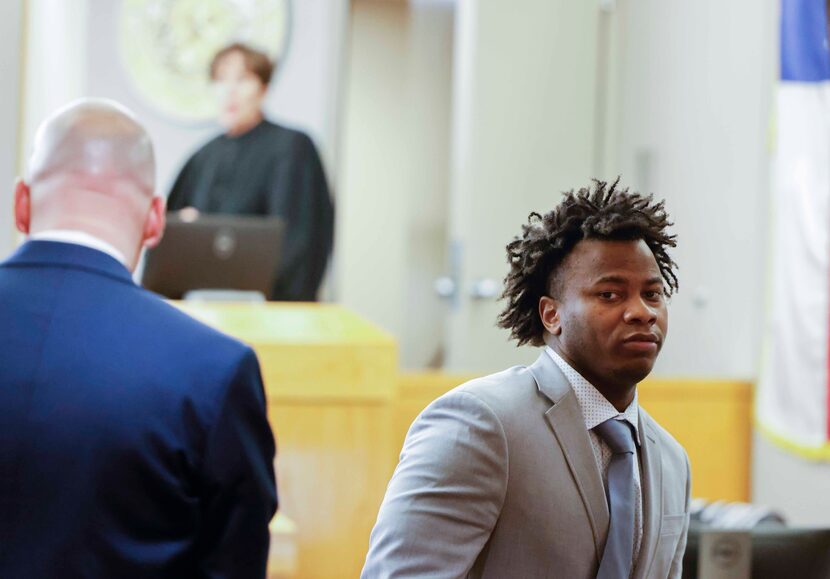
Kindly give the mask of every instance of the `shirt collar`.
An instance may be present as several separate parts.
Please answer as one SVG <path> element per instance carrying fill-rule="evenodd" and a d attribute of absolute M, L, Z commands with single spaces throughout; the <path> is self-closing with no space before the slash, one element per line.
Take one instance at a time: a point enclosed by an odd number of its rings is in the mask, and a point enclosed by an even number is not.
<path fill-rule="evenodd" d="M 625 410 L 621 413 L 588 381 L 551 348 L 547 346 L 546 351 L 567 378 L 575 394 L 583 415 L 586 429 L 590 430 L 609 419 L 616 419 L 628 421 L 634 428 L 636 443 L 640 445 L 639 429 L 638 396 L 635 388 L 634 399 Z"/>
<path fill-rule="evenodd" d="M 123 254 L 117 249 L 106 241 L 85 232 L 76 230 L 60 229 L 53 229 L 40 232 L 30 236 L 30 240 L 51 241 L 76 244 L 100 251 L 112 257 L 126 267 L 126 260 Z"/>

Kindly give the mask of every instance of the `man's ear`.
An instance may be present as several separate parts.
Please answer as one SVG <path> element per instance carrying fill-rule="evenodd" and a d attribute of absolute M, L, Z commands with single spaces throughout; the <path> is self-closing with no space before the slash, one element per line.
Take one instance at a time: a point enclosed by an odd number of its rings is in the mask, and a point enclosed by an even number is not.
<path fill-rule="evenodd" d="M 559 312 L 559 306 L 558 301 L 551 297 L 547 296 L 540 297 L 538 306 L 539 310 L 539 316 L 546 331 L 552 335 L 561 335 L 561 328 Z"/>
<path fill-rule="evenodd" d="M 142 234 L 142 243 L 144 247 L 152 248 L 158 245 L 162 238 L 166 222 L 166 201 L 161 197 L 155 195 L 152 199 L 150 210 L 145 221 L 144 228 Z"/>
<path fill-rule="evenodd" d="M 31 197 L 30 188 L 20 177 L 15 182 L 14 201 L 14 213 L 16 229 L 24 234 L 28 234 L 30 229 L 31 213 Z"/>

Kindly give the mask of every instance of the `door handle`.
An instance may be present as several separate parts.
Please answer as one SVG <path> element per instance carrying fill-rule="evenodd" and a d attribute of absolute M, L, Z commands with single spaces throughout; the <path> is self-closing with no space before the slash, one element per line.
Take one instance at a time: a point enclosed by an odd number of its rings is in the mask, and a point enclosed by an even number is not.
<path fill-rule="evenodd" d="M 437 295 L 445 299 L 452 300 L 456 294 L 457 290 L 457 285 L 454 279 L 449 276 L 442 276 L 435 279 L 433 283 L 433 288 Z"/>
<path fill-rule="evenodd" d="M 469 296 L 474 300 L 486 300 L 498 298 L 500 294 L 501 284 L 496 280 L 492 278 L 482 278 L 473 282 L 470 287 Z"/>

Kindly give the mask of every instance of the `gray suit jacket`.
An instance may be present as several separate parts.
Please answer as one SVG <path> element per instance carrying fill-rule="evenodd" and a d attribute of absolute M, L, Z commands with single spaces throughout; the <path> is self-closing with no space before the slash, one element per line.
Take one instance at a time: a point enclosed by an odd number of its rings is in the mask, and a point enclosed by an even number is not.
<path fill-rule="evenodd" d="M 434 401 L 414 422 L 406 438 L 400 462 L 390 482 L 370 542 L 362 578 L 420 577 L 439 578 L 543 578 L 588 579 L 596 576 L 609 528 L 609 512 L 604 488 L 578 402 L 568 381 L 550 357 L 544 352 L 532 366 L 514 368 L 466 383 Z M 643 540 L 633 577 L 637 579 L 680 578 L 688 524 L 690 473 L 686 453 L 675 440 L 641 409 L 640 422 L 643 504 Z"/>

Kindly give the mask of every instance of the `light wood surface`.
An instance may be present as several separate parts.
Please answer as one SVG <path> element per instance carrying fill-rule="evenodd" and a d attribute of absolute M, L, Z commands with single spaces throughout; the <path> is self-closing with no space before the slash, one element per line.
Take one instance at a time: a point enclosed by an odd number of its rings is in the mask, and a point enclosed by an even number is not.
<path fill-rule="evenodd" d="M 689 456 L 692 470 L 692 493 L 695 498 L 746 502 L 750 500 L 751 445 L 753 389 L 751 383 L 743 381 L 713 380 L 681 380 L 655 379 L 644 382 L 639 388 L 640 404 L 685 447 Z"/>
<path fill-rule="evenodd" d="M 288 517 L 297 522 L 299 557 L 298 578 L 317 578 L 358 577 L 368 548 L 368 540 L 387 484 L 395 465 L 396 451 L 391 444 L 392 423 L 388 406 L 305 404 L 284 404 L 272 401 L 269 414 L 277 433 L 278 455 L 277 463 L 281 509 Z"/>
<path fill-rule="evenodd" d="M 389 401 L 396 395 L 397 349 L 395 340 L 388 334 L 346 309 L 332 304 L 249 303 L 185 302 L 176 304 L 192 316 L 251 345 L 258 355 L 269 399 L 314 401 L 373 402 Z"/>

